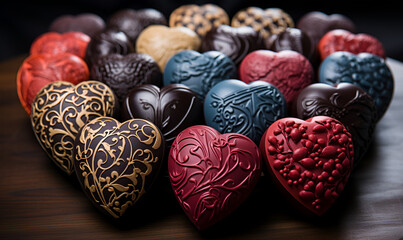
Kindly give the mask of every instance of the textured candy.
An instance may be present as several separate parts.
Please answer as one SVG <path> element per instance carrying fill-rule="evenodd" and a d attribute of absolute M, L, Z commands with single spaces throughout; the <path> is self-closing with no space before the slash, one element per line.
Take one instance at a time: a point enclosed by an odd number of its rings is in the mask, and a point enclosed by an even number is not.
<path fill-rule="evenodd" d="M 161 89 L 154 85 L 147 84 L 134 87 L 127 96 L 123 104 L 122 115 L 123 120 L 126 120 L 134 118 L 139 118 L 147 120 L 155 124 L 161 131 L 168 146 L 170 146 L 174 139 L 181 131 L 190 126 L 204 123 L 203 122 L 203 112 L 202 110 L 203 104 L 194 92 L 184 85 L 180 84 L 172 84 L 165 86 Z"/>
<path fill-rule="evenodd" d="M 277 186 L 290 200 L 298 208 L 304 212 L 320 216 L 324 214 L 334 203 L 342 192 L 347 182 L 353 166 L 353 145 L 351 135 L 341 123 L 335 119 L 323 116 L 316 116 L 305 121 L 295 118 L 284 118 L 277 121 L 270 126 L 264 134 L 260 143 L 260 149 L 263 155 L 263 161 L 265 162 L 270 175 Z"/>
<path fill-rule="evenodd" d="M 205 99 L 204 106 L 204 113 L 206 124 L 216 129 L 221 133 L 228 133 L 233 132 L 243 134 L 251 139 L 258 144 L 262 136 L 265 131 L 272 123 L 281 118 L 285 117 L 286 113 L 286 103 L 284 97 L 278 89 L 269 83 L 261 81 L 257 81 L 247 84 L 239 80 L 232 79 L 223 81 L 214 86 L 208 93 Z"/>
<path fill-rule="evenodd" d="M 201 37 L 208 33 L 212 28 L 217 27 L 224 24 L 229 26 L 229 18 L 225 10 L 214 4 L 207 4 L 199 6 L 197 5 L 191 4 L 181 6 L 173 11 L 170 16 L 169 23 L 169 27 L 186 27 L 196 32 Z"/>
<path fill-rule="evenodd" d="M 138 38 L 136 44 L 136 49 L 138 53 L 145 53 L 150 55 L 158 64 L 160 68 L 161 72 L 163 72 L 166 64 L 171 57 L 177 53 L 184 50 L 197 50 L 200 48 L 201 42 L 197 34 L 193 31 L 187 28 L 183 27 L 178 27 L 170 28 L 165 26 L 159 25 L 148 26 L 145 30 L 144 29 Z"/>
<path fill-rule="evenodd" d="M 17 91 L 20 102 L 29 116 L 31 112 L 31 105 L 36 95 L 42 87 L 52 82 L 59 81 L 67 81 L 76 84 L 89 79 L 89 71 L 85 62 L 77 56 L 69 53 L 62 53 L 54 56 L 50 55 L 33 55 L 25 59 L 18 71 L 17 76 Z"/>
<path fill-rule="evenodd" d="M 55 164 L 63 171 L 69 175 L 74 171 L 74 155 L 74 141 L 79 130 L 88 122 L 98 117 L 105 116 L 113 116 L 115 109 L 115 98 L 111 89 L 106 85 L 97 81 L 85 81 L 75 86 L 68 82 L 59 81 L 48 84 L 38 93 L 32 106 L 31 123 L 36 137 L 42 147 Z"/>
<path fill-rule="evenodd" d="M 353 83 L 357 85 L 367 92 L 373 99 L 377 108 L 378 118 L 379 119 L 384 115 L 392 99 L 394 88 L 394 81 L 391 72 L 385 62 L 384 59 L 369 53 L 361 53 L 357 55 L 347 52 L 335 52 L 328 57 L 323 61 L 319 70 L 319 81 L 331 85 L 343 82 Z"/>
<path fill-rule="evenodd" d="M 99 16 L 95 14 L 89 13 L 79 14 L 74 16 L 72 15 L 63 15 L 55 19 L 51 24 L 48 31 L 62 33 L 74 31 L 82 32 L 86 34 L 92 38 L 96 33 L 105 29 L 105 23 L 103 19 Z"/>
<path fill-rule="evenodd" d="M 120 218 L 149 190 L 152 184 L 157 177 L 162 164 L 164 153 L 164 140 L 158 128 L 150 122 L 142 119 L 134 119 L 121 123 L 112 118 L 105 117 L 101 117 L 91 121 L 82 128 L 75 140 L 74 165 L 78 179 L 85 193 L 92 203 L 103 213 L 114 218 Z"/>
<path fill-rule="evenodd" d="M 261 156 L 258 147 L 248 138 L 240 134 L 230 133 L 222 135 L 212 128 L 206 126 L 198 125 L 187 128 L 178 135 L 173 144 L 170 151 L 168 161 L 168 166 L 170 181 L 175 195 L 179 203 L 186 214 L 196 227 L 201 230 L 209 227 L 228 216 L 232 212 L 238 208 L 250 194 L 258 181 L 261 173 Z"/>
<path fill-rule="evenodd" d="M 202 54 L 195 51 L 187 50 L 188 51 L 183 51 L 176 54 L 169 60 L 166 66 L 163 78 L 164 78 L 164 85 L 175 83 L 184 84 L 198 94 L 201 100 L 203 99 L 209 90 L 216 84 L 224 79 L 235 78 L 237 77 L 237 70 L 235 64 L 223 53 L 215 51 L 209 51 Z"/>
<path fill-rule="evenodd" d="M 313 69 L 308 59 L 307 59 L 302 55 L 294 51 L 285 50 L 278 53 L 267 50 L 257 50 L 247 55 L 242 62 L 239 68 L 239 76 L 241 80 L 247 83 L 258 80 L 265 81 L 274 85 L 282 92 L 288 104 L 292 101 L 297 94 L 305 87 L 312 83 L 314 75 Z"/>
<path fill-rule="evenodd" d="M 342 83 L 332 86 L 322 83 L 316 83 L 308 86 L 301 91 L 298 96 L 293 102 L 292 115 L 301 119 L 307 119 L 316 116 L 328 116 L 339 120 L 347 129 L 351 134 L 353 138 L 354 148 L 354 166 L 357 166 L 358 162 L 362 159 L 368 148 L 371 142 L 377 119 L 376 106 L 370 95 L 356 85 L 349 83 Z"/>

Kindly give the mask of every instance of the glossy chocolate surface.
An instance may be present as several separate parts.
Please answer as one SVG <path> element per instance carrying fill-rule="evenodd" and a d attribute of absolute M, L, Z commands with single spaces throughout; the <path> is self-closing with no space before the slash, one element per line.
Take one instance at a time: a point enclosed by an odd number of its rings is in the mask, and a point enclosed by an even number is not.
<path fill-rule="evenodd" d="M 95 35 L 96 33 L 105 29 L 105 23 L 103 19 L 99 16 L 95 14 L 89 13 L 79 14 L 74 16 L 72 15 L 63 15 L 55 19 L 50 25 L 49 30 L 54 32 L 63 33 L 73 31 L 77 31 L 82 32 L 86 34 L 91 37 Z"/>

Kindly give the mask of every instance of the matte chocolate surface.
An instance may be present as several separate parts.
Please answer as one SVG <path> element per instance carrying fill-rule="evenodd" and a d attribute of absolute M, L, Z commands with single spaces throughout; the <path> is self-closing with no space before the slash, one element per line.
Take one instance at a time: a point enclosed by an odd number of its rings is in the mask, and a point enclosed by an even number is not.
<path fill-rule="evenodd" d="M 105 29 L 105 23 L 103 19 L 99 16 L 95 14 L 89 13 L 79 14 L 74 16 L 72 15 L 63 15 L 55 19 L 51 24 L 49 28 L 49 31 L 57 32 L 62 33 L 73 31 L 77 31 L 82 32 L 86 34 L 91 37 L 95 35 L 96 33 Z"/>

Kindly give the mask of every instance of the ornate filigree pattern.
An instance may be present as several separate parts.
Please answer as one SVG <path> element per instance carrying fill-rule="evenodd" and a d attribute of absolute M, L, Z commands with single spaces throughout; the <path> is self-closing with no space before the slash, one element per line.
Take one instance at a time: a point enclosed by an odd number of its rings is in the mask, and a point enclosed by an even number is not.
<path fill-rule="evenodd" d="M 85 125 L 88 121 L 101 116 L 111 116 L 114 114 L 115 102 L 115 98 L 111 89 L 104 84 L 96 81 L 89 81 L 83 82 L 75 86 L 68 82 L 58 81 L 45 86 L 36 97 L 32 107 L 31 122 L 35 135 L 43 148 L 49 156 L 62 170 L 68 174 L 73 173 L 73 144 L 77 133 L 81 127 Z"/>
<path fill-rule="evenodd" d="M 127 210 L 131 206 L 137 202 L 140 197 L 144 194 L 153 181 L 160 168 L 164 149 L 164 142 L 161 134 L 158 128 L 153 124 L 147 121 L 140 119 L 135 119 L 120 123 L 113 118 L 101 117 L 90 122 L 82 128 L 75 142 L 75 163 L 76 173 L 84 190 L 91 201 L 105 213 L 115 218 L 121 217 Z"/>

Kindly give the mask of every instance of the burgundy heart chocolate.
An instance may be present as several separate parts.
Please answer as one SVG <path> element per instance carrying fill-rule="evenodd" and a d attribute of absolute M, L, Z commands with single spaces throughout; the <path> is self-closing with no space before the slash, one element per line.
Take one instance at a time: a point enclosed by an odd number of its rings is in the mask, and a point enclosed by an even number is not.
<path fill-rule="evenodd" d="M 199 230 L 204 229 L 216 223 L 227 216 L 237 208 L 249 195 L 259 179 L 261 172 L 261 156 L 258 147 L 248 138 L 240 134 L 234 133 L 221 134 L 211 127 L 200 125 L 187 128 L 179 134 L 172 145 L 168 160 L 168 168 L 171 184 L 177 199 L 182 208 L 188 217 Z"/>
<path fill-rule="evenodd" d="M 334 86 L 322 83 L 316 83 L 310 85 L 301 91 L 298 96 L 293 102 L 293 116 L 302 119 L 307 119 L 319 115 L 332 117 L 342 122 L 349 132 L 352 134 L 354 147 L 354 166 L 356 166 L 367 150 L 371 142 L 374 130 L 377 120 L 377 111 L 376 106 L 371 96 L 358 86 L 350 83 L 341 83 Z"/>
<path fill-rule="evenodd" d="M 93 65 L 91 69 L 91 77 L 107 84 L 115 93 L 120 103 L 122 103 L 129 91 L 138 85 L 145 84 L 153 84 L 159 86 L 162 84 L 162 75 L 156 62 L 148 54 L 132 53 L 127 55 L 113 54 L 108 55 L 101 58 L 95 63 Z"/>
<path fill-rule="evenodd" d="M 123 120 L 135 118 L 139 118 L 151 121 L 161 130 L 168 145 L 170 145 L 178 134 L 184 129 L 193 125 L 202 124 L 203 120 L 203 103 L 191 89 L 181 84 L 172 84 L 165 86 L 161 89 L 155 85 L 145 84 L 133 88 L 126 97 L 123 105 L 122 116 Z"/>
<path fill-rule="evenodd" d="M 319 52 L 322 60 L 331 54 L 337 51 L 346 51 L 351 53 L 356 54 L 364 52 L 371 53 L 385 59 L 385 52 L 384 48 L 382 44 L 379 40 L 374 37 L 367 34 L 354 34 L 348 31 L 340 29 L 336 29 L 329 32 L 324 35 L 319 42 L 318 47 Z"/>
<path fill-rule="evenodd" d="M 91 13 L 83 13 L 74 16 L 72 15 L 63 15 L 55 19 L 51 24 L 49 28 L 49 31 L 61 33 L 69 32 L 74 31 L 82 32 L 86 34 L 91 37 L 96 33 L 105 29 L 105 22 L 101 17 L 95 14 Z"/>
<path fill-rule="evenodd" d="M 270 175 L 279 189 L 288 197 L 295 206 L 304 212 L 321 216 L 332 206 L 342 192 L 350 174 L 353 166 L 353 146 L 351 134 L 347 130 L 338 120 L 324 116 L 316 116 L 305 121 L 295 118 L 284 118 L 277 121 L 270 126 L 264 134 L 260 143 L 260 149 L 264 157 L 265 162 Z"/>
<path fill-rule="evenodd" d="M 242 62 L 239 68 L 239 75 L 241 80 L 247 83 L 258 80 L 269 82 L 278 88 L 284 96 L 288 104 L 292 101 L 297 94 L 305 87 L 312 83 L 314 74 L 313 69 L 308 59 L 307 59 L 302 55 L 294 51 L 287 50 L 276 53 L 268 50 L 257 50 L 247 55 Z"/>

